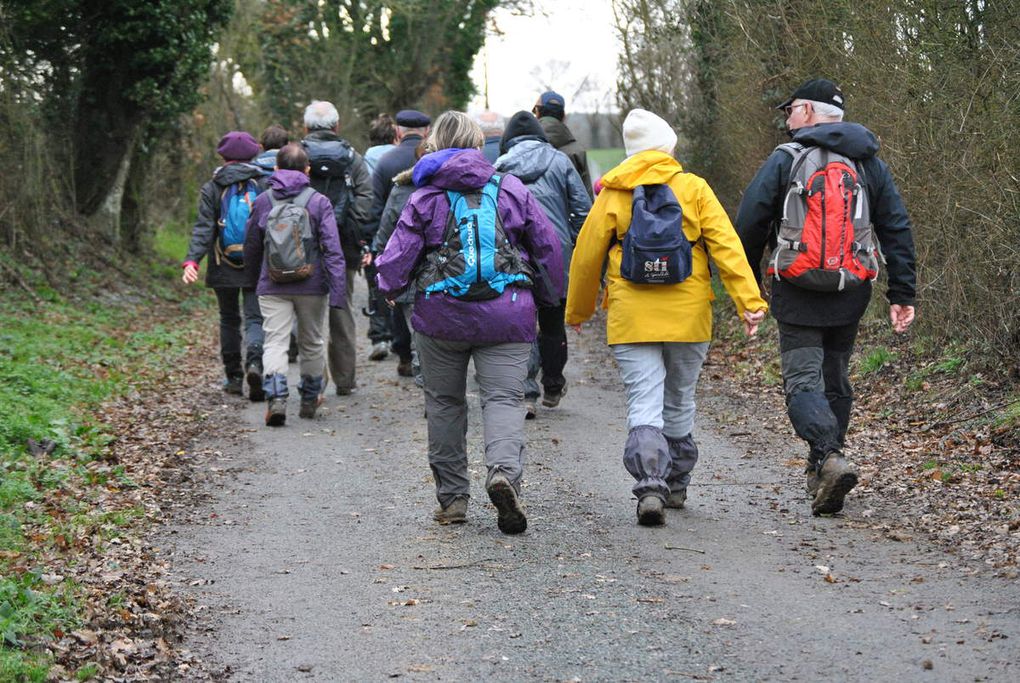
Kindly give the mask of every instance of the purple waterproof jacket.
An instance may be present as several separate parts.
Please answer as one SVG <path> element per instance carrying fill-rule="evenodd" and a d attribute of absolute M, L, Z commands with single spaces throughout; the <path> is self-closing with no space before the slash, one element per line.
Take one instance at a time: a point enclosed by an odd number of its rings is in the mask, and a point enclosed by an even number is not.
<path fill-rule="evenodd" d="M 538 271 L 533 290 L 509 286 L 499 298 L 483 301 L 464 301 L 444 293 L 426 295 L 419 291 L 414 302 L 412 325 L 419 333 L 444 340 L 488 343 L 533 341 L 536 336 L 536 302 L 542 306 L 558 305 L 562 295 L 563 277 L 560 241 L 540 205 L 516 177 L 507 174 L 502 182 L 497 204 L 508 239 Z M 396 227 L 377 263 L 379 289 L 385 297 L 392 298 L 399 294 L 412 279 L 425 251 L 437 248 L 441 245 L 450 210 L 446 190 L 465 192 L 483 187 L 495 171 L 479 150 L 445 149 L 425 156 L 414 167 L 414 182 L 418 187 L 404 208 Z"/>
<path fill-rule="evenodd" d="M 329 307 L 346 308 L 345 262 L 341 248 L 332 204 L 323 194 L 315 193 L 307 204 L 313 235 L 317 237 L 320 249 L 320 260 L 310 277 L 302 281 L 284 284 L 273 282 L 269 277 L 264 254 L 264 242 L 266 219 L 272 207 L 272 201 L 268 195 L 271 191 L 277 199 L 295 196 L 310 184 L 308 176 L 300 171 L 277 170 L 269 180 L 269 190 L 259 195 L 254 203 L 246 228 L 244 248 L 244 262 L 247 270 L 252 269 L 252 278 L 257 273 L 256 294 L 261 295 L 318 295 L 329 294 Z"/>

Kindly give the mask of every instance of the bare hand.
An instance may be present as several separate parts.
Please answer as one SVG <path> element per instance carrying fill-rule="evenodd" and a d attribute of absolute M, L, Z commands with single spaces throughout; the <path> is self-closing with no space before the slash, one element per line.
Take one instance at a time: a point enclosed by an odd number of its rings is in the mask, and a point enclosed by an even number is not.
<path fill-rule="evenodd" d="M 761 310 L 752 312 L 745 310 L 743 314 L 743 322 L 746 336 L 752 337 L 756 335 L 760 323 L 764 320 L 765 314 L 765 310 Z"/>
<path fill-rule="evenodd" d="M 363 268 L 369 266 L 372 262 L 373 258 L 371 252 L 367 251 L 363 253 L 360 265 Z"/>
<path fill-rule="evenodd" d="M 188 264 L 183 267 L 182 281 L 187 284 L 190 284 L 196 282 L 198 278 L 198 268 L 192 264 Z"/>
<path fill-rule="evenodd" d="M 394 309 L 396 305 L 396 301 L 392 299 L 386 299 L 386 304 L 390 309 Z"/>
<path fill-rule="evenodd" d="M 580 324 L 573 324 L 575 325 L 570 325 L 571 329 L 577 334 L 581 334 L 582 330 L 582 325 Z"/>
<path fill-rule="evenodd" d="M 915 310 L 914 306 L 892 304 L 890 307 L 890 319 L 895 333 L 903 333 L 909 328 L 915 317 Z"/>

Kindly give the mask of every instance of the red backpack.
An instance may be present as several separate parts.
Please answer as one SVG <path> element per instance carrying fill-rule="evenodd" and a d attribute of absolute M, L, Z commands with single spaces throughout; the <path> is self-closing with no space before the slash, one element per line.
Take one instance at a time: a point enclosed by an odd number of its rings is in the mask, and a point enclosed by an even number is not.
<path fill-rule="evenodd" d="M 793 156 L 789 185 L 783 203 L 783 214 L 777 230 L 777 243 L 769 263 L 768 274 L 804 288 L 819 291 L 841 291 L 877 277 L 880 254 L 875 240 L 866 185 L 856 162 L 837 152 L 818 146 L 809 147 L 793 142 L 776 147 Z"/>

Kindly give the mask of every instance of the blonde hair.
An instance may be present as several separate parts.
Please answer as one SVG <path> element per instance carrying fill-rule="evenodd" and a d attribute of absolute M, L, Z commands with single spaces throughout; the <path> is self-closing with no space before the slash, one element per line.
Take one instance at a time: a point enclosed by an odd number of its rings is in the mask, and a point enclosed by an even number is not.
<path fill-rule="evenodd" d="M 466 114 L 458 111 L 447 111 L 440 115 L 433 125 L 427 141 L 429 152 L 449 148 L 471 148 L 480 149 L 484 144 L 484 135 L 479 125 Z"/>

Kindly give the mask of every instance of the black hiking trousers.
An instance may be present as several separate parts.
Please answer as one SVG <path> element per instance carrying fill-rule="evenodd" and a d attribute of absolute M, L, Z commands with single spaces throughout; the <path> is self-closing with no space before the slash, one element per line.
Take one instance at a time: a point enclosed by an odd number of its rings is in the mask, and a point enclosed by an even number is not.
<path fill-rule="evenodd" d="M 809 461 L 817 465 L 829 452 L 842 450 L 848 428 L 853 398 L 849 377 L 849 362 L 859 327 L 859 321 L 847 325 L 824 327 L 805 326 L 778 322 L 782 370 L 788 415 L 797 435 L 809 443 L 810 448 Z"/>

